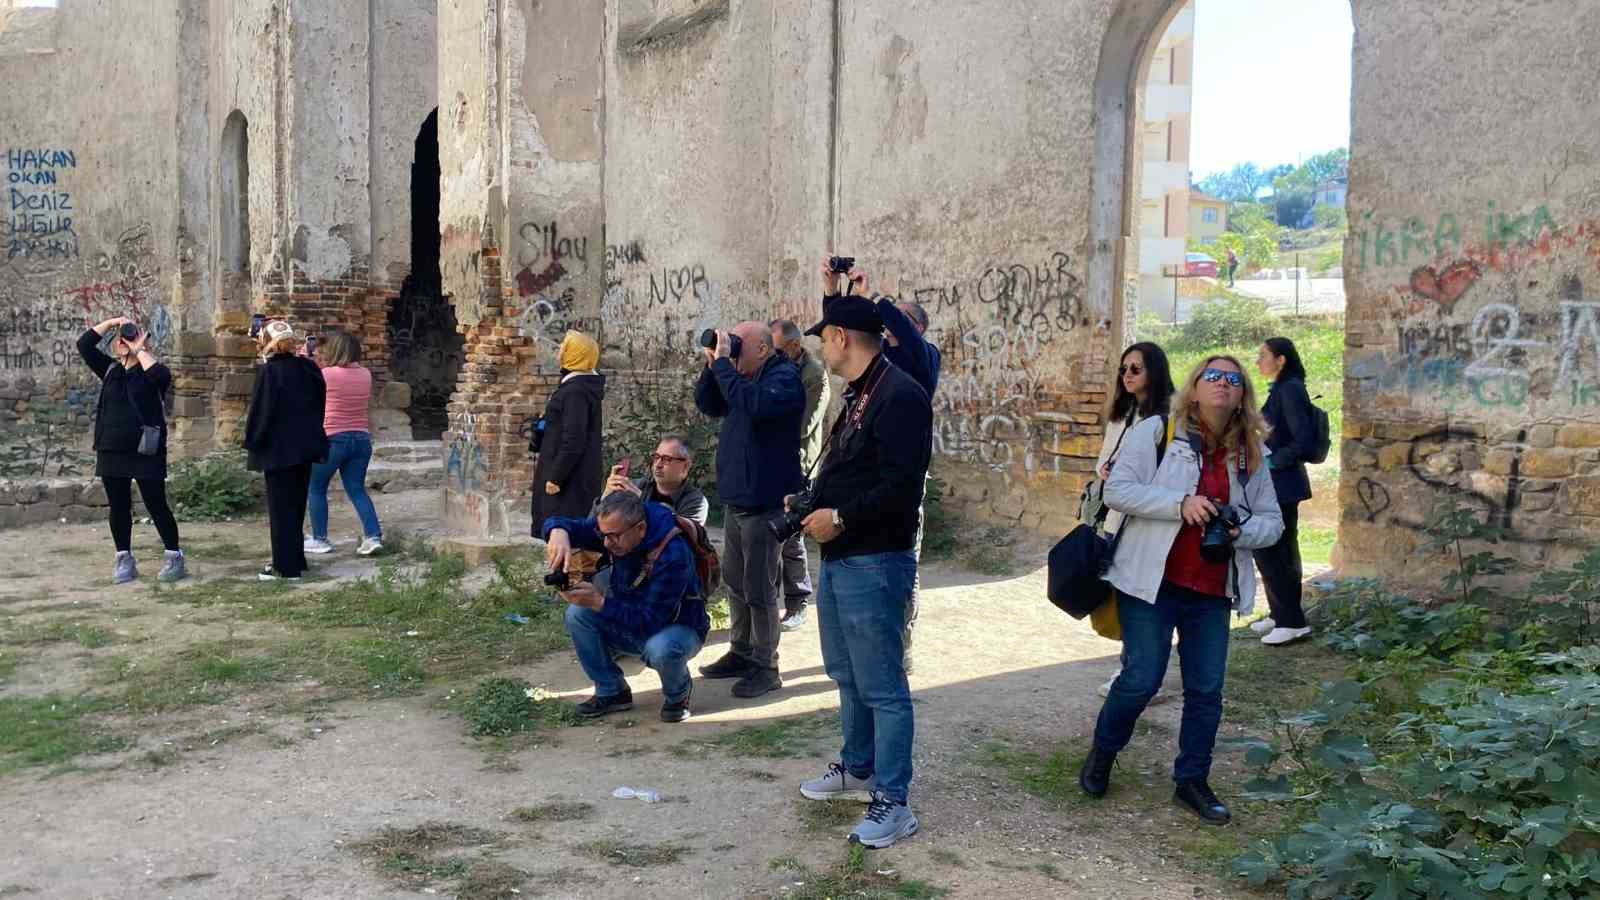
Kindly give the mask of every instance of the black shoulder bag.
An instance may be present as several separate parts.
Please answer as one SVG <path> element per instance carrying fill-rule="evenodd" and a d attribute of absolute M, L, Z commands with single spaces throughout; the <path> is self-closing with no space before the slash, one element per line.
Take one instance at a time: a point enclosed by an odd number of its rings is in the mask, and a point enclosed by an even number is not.
<path fill-rule="evenodd" d="M 161 427 L 147 425 L 143 416 L 132 395 L 129 376 L 124 374 L 125 395 L 141 427 L 141 431 L 137 451 L 141 455 L 151 456 L 159 454 L 161 442 Z"/>

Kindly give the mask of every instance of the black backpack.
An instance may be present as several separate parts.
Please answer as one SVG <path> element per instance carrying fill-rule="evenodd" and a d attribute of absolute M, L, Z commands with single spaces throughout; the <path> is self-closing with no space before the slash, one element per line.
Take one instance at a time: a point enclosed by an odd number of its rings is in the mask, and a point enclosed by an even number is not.
<path fill-rule="evenodd" d="M 1312 451 L 1305 461 L 1314 464 L 1320 464 L 1326 461 L 1331 450 L 1331 434 L 1329 417 L 1327 412 L 1312 402 L 1310 406 L 1313 423 L 1313 430 Z M 1312 400 L 1320 399 L 1322 395 L 1318 396 Z"/>

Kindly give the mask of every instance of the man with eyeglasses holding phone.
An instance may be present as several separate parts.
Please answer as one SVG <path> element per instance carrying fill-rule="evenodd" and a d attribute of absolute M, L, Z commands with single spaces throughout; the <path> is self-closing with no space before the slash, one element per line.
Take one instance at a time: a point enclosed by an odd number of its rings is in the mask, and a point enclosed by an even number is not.
<path fill-rule="evenodd" d="M 673 509 L 678 516 L 690 519 L 703 526 L 708 522 L 709 503 L 702 490 L 687 480 L 693 459 L 686 437 L 676 434 L 667 434 L 662 436 L 650 460 L 650 473 L 638 481 L 631 480 L 618 466 L 614 467 L 607 480 L 603 494 L 608 495 L 617 491 L 629 492 L 649 502 L 660 503 Z"/>

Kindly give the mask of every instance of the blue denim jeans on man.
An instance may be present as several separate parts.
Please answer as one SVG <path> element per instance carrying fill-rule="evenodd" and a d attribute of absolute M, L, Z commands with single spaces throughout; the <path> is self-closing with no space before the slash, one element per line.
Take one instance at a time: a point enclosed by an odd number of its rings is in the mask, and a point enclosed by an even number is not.
<path fill-rule="evenodd" d="M 691 684 L 688 663 L 700 650 L 702 643 L 693 628 L 679 624 L 670 625 L 640 643 L 637 637 L 624 633 L 599 613 L 587 607 L 568 605 L 565 615 L 566 628 L 573 642 L 581 667 L 594 684 L 596 697 L 609 697 L 623 692 L 628 687 L 623 673 L 613 657 L 613 652 L 640 657 L 646 666 L 657 672 L 661 680 L 663 697 L 668 702 L 679 702 L 686 698 Z"/>
<path fill-rule="evenodd" d="M 330 436 L 327 462 L 313 464 L 308 502 L 313 537 L 327 540 L 329 524 L 328 489 L 334 473 L 339 473 L 346 494 L 354 507 L 361 522 L 364 538 L 382 538 L 381 528 L 376 510 L 365 486 L 365 480 L 372 453 L 371 436 L 366 432 L 341 432 Z"/>
<path fill-rule="evenodd" d="M 905 632 L 917 565 L 914 553 L 903 551 L 853 556 L 823 561 L 815 600 L 825 672 L 838 685 L 843 742 L 839 762 L 852 776 L 863 779 L 876 775 L 877 786 L 889 799 L 906 803 L 912 778 L 913 710 L 904 664 Z"/>
<path fill-rule="evenodd" d="M 1228 628 L 1231 606 L 1225 598 L 1209 598 L 1163 581 L 1155 605 L 1118 591 L 1117 608 L 1123 634 L 1122 670 L 1111 687 L 1096 724 L 1094 740 L 1096 748 L 1109 753 L 1119 752 L 1130 742 L 1137 720 L 1165 678 L 1175 629 L 1178 635 L 1184 700 L 1179 737 L 1179 752 L 1173 767 L 1173 780 L 1181 782 L 1208 778 L 1222 712 L 1222 698 L 1229 640 Z"/>

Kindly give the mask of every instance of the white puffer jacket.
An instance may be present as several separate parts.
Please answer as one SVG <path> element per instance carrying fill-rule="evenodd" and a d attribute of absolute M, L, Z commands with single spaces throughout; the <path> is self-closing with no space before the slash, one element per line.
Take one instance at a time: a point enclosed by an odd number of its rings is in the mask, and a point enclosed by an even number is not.
<path fill-rule="evenodd" d="M 1136 423 L 1124 438 L 1104 492 L 1106 505 L 1127 515 L 1107 579 L 1118 590 L 1154 604 L 1165 570 L 1167 557 L 1182 524 L 1181 504 L 1184 497 L 1195 494 L 1200 475 L 1200 458 L 1180 422 L 1158 468 L 1156 451 L 1164 426 L 1159 416 Z M 1234 560 L 1226 588 L 1239 615 L 1248 615 L 1254 607 L 1255 575 L 1251 550 L 1272 546 L 1283 532 L 1283 520 L 1266 464 L 1260 465 L 1241 486 L 1235 462 L 1229 457 L 1230 504 L 1251 513 L 1235 543 Z"/>

